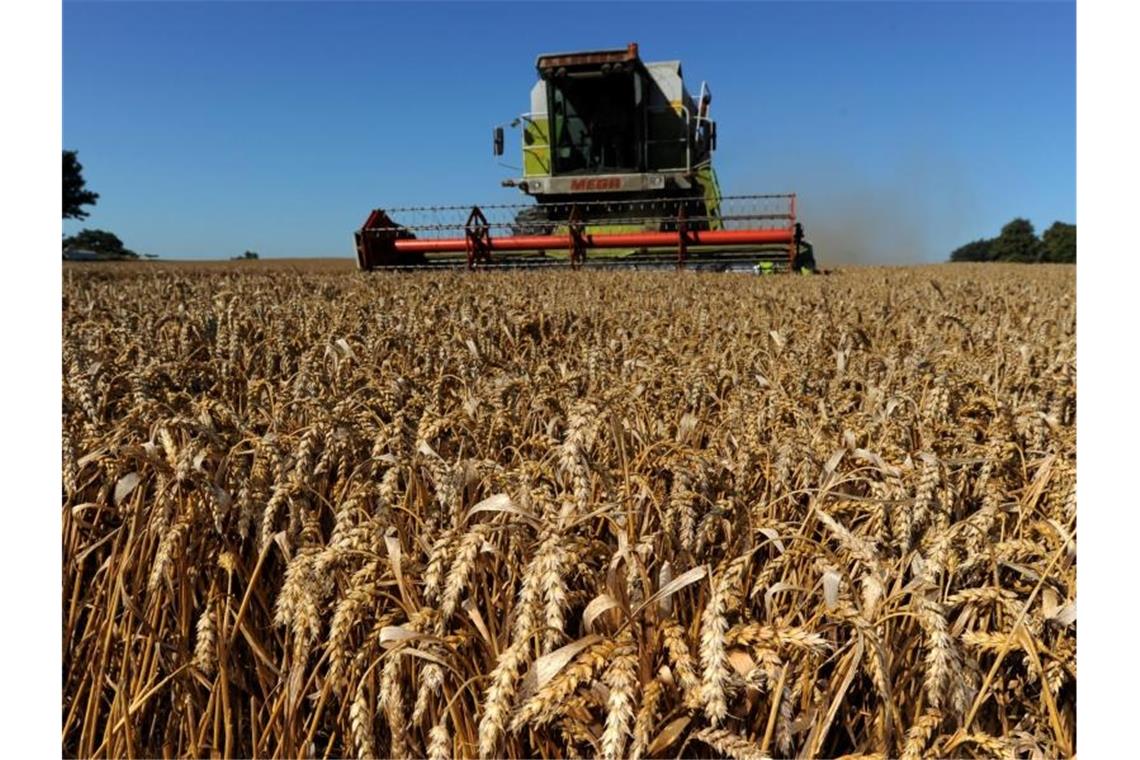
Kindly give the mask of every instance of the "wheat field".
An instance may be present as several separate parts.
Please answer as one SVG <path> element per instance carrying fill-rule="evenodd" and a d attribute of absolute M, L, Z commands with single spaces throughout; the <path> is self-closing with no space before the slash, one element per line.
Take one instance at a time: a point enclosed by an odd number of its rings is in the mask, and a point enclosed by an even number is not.
<path fill-rule="evenodd" d="M 979 265 L 852 269 L 829 277 L 761 277 L 664 272 L 361 274 L 327 265 L 226 265 L 70 266 L 63 271 L 62 462 L 62 754 L 85 757 L 1041 757 L 1074 756 L 1076 736 L 1075 292 L 1072 267 Z"/>

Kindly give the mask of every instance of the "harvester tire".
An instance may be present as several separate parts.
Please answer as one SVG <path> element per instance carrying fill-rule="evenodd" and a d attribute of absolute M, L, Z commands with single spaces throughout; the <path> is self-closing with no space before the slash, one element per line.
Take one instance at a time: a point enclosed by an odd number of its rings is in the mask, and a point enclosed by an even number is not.
<path fill-rule="evenodd" d="M 511 225 L 512 235 L 548 235 L 553 234 L 554 226 L 550 221 L 547 211 L 537 206 L 529 206 L 519 211 Z"/>
<path fill-rule="evenodd" d="M 800 272 L 806 269 L 814 272 L 816 269 L 816 263 L 814 259 L 814 255 L 810 252 L 806 251 L 801 251 L 795 256 L 793 268 L 795 272 Z"/>

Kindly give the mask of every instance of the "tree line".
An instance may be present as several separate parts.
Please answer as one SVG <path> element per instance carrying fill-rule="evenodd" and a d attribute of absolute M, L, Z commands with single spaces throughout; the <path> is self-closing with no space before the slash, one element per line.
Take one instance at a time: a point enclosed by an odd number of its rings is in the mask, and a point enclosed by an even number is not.
<path fill-rule="evenodd" d="M 1031 222 L 1023 218 L 1017 218 L 1004 225 L 997 238 L 981 239 L 963 245 L 951 253 L 950 260 L 954 262 L 987 262 L 991 261 L 1036 263 L 1040 262 L 1057 263 L 1076 263 L 1077 234 L 1075 225 L 1056 221 L 1038 238 Z"/>
<path fill-rule="evenodd" d="M 78 160 L 76 151 L 63 150 L 62 159 L 62 219 L 86 219 L 90 213 L 83 207 L 96 205 L 99 194 L 88 190 L 82 172 L 82 166 Z M 127 248 L 115 234 L 101 229 L 83 229 L 77 234 L 63 237 L 62 245 L 65 257 L 78 257 L 88 252 L 101 260 L 139 259 L 141 255 Z M 154 257 L 143 254 L 148 258 Z"/>
<path fill-rule="evenodd" d="M 154 254 L 140 254 L 126 247 L 116 235 L 106 230 L 85 228 L 76 234 L 64 237 L 62 243 L 64 258 L 88 258 L 91 253 L 96 260 L 133 260 L 141 258 L 157 258 Z M 83 168 L 78 160 L 77 151 L 64 150 L 62 157 L 62 219 L 85 219 L 90 215 L 85 207 L 95 205 L 100 195 L 88 189 L 82 173 Z M 247 250 L 234 260 L 257 260 L 259 256 L 257 252 Z"/>

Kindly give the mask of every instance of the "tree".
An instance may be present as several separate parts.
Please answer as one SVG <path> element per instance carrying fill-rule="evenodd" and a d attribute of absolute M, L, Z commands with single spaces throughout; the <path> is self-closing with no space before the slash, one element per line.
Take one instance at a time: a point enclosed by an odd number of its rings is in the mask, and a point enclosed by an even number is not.
<path fill-rule="evenodd" d="M 982 261 L 1025 262 L 1061 262 L 1074 263 L 1076 259 L 1076 226 L 1057 221 L 1038 239 L 1030 222 L 1023 218 L 1016 218 L 1005 225 L 997 238 L 976 240 L 953 251 L 950 256 L 951 262 Z"/>
<path fill-rule="evenodd" d="M 1039 262 L 1045 250 L 1037 237 L 1031 222 L 1023 218 L 1015 218 L 1003 227 L 1000 234 L 992 243 L 993 260 L 1000 261 L 1023 262 Z"/>
<path fill-rule="evenodd" d="M 233 257 L 232 261 L 233 260 L 255 260 L 259 259 L 259 254 L 256 252 L 247 250 L 240 256 Z"/>
<path fill-rule="evenodd" d="M 77 152 L 64 150 L 62 157 L 62 218 L 84 219 L 90 214 L 81 207 L 95 204 L 98 198 L 98 194 L 87 190 L 85 181 L 82 175 L 82 166 L 77 159 Z"/>
<path fill-rule="evenodd" d="M 992 239 L 979 239 L 960 247 L 951 253 L 950 260 L 954 262 L 984 262 L 993 260 Z"/>
<path fill-rule="evenodd" d="M 102 230 L 85 229 L 74 235 L 63 239 L 63 247 L 65 251 L 72 248 L 91 251 L 104 259 L 133 259 L 138 258 L 138 254 L 125 247 L 120 239 L 112 233 Z"/>
<path fill-rule="evenodd" d="M 1075 225 L 1056 221 L 1042 234 L 1042 243 L 1044 250 L 1044 261 L 1060 263 L 1075 263 L 1077 254 L 1077 234 Z"/>

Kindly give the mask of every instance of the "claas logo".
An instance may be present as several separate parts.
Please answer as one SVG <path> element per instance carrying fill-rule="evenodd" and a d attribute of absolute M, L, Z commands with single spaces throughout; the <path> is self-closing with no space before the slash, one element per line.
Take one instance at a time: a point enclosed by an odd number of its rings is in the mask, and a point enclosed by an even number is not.
<path fill-rule="evenodd" d="M 570 186 L 572 191 L 599 190 L 613 190 L 620 189 L 622 182 L 620 178 L 615 177 L 611 178 L 585 178 L 572 180 Z"/>

